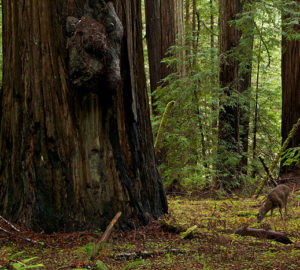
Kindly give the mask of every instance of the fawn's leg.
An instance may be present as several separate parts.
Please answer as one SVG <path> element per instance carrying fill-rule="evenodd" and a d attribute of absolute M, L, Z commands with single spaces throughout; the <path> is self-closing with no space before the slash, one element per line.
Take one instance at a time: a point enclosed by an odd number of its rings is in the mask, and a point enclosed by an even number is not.
<path fill-rule="evenodd" d="M 287 201 L 285 204 L 285 216 L 287 219 Z"/>
<path fill-rule="evenodd" d="M 281 217 L 281 219 L 284 220 L 282 214 L 282 210 L 280 205 L 279 210 Z"/>
<path fill-rule="evenodd" d="M 271 208 L 271 219 L 272 221 L 273 209 L 273 208 Z"/>

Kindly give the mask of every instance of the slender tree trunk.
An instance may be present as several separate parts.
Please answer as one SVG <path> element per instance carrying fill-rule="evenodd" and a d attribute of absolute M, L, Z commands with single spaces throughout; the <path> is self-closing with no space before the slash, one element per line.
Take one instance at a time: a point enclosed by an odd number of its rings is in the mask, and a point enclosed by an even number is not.
<path fill-rule="evenodd" d="M 105 227 L 119 210 L 123 213 L 120 222 L 123 227 L 131 224 L 131 218 L 137 218 L 147 224 L 148 218 L 146 213 L 156 217 L 167 211 L 167 205 L 162 183 L 155 164 L 143 62 L 140 0 L 117 0 L 113 3 L 104 1 L 44 0 L 3 0 L 4 75 L 3 80 L 2 113 L 0 135 L 0 176 L 0 213 L 12 221 L 16 221 L 36 231 L 67 231 Z"/>
<path fill-rule="evenodd" d="M 252 174 L 252 178 L 255 178 L 257 172 L 257 168 L 256 167 L 255 162 L 257 155 L 256 149 L 257 145 L 257 135 L 258 115 L 258 97 L 259 81 L 260 71 L 261 51 L 261 46 L 262 41 L 260 39 L 259 50 L 257 60 L 257 71 L 256 80 L 255 99 L 254 119 L 253 127 L 254 125 L 253 132 L 253 139 L 252 158 L 253 167 Z"/>
<path fill-rule="evenodd" d="M 196 30 L 197 24 L 197 9 L 196 0 L 192 0 L 193 11 L 192 16 L 192 26 L 193 44 L 193 52 L 194 58 L 193 56 L 193 61 L 192 65 L 195 66 L 196 64 L 197 59 L 195 55 L 196 54 L 197 40 L 197 28 Z"/>
<path fill-rule="evenodd" d="M 282 138 L 282 142 L 284 142 L 293 126 L 297 121 L 300 117 L 300 47 L 300 41 L 293 39 L 286 37 L 288 36 L 283 35 L 282 40 L 282 124 L 281 128 Z M 287 148 L 295 147 L 299 147 L 300 143 L 300 130 L 298 129 Z M 289 166 L 281 167 L 280 174 L 282 175 L 286 173 L 291 172 L 295 173 L 299 176 L 299 170 L 297 173 L 297 168 L 293 166 Z M 284 13 L 282 20 L 284 25 L 288 20 L 293 19 L 293 15 Z M 299 24 L 290 29 L 291 30 L 299 33 L 300 29 Z M 288 33 L 286 28 L 292 26 L 284 26 L 283 32 Z M 299 6 L 300 1 L 298 0 L 296 2 Z"/>
<path fill-rule="evenodd" d="M 251 18 L 247 20 L 247 25 L 246 29 L 242 33 L 242 41 L 240 46 L 241 48 L 242 59 L 240 64 L 239 79 L 239 92 L 240 100 L 238 105 L 239 107 L 239 115 L 240 123 L 239 132 L 240 140 L 239 138 L 241 148 L 239 152 L 241 154 L 242 158 L 240 165 L 241 167 L 241 173 L 245 175 L 247 174 L 248 158 L 249 133 L 250 113 L 250 96 L 251 88 L 252 66 L 253 51 L 254 37 L 254 22 Z"/>
<path fill-rule="evenodd" d="M 211 38 L 211 48 L 212 50 L 215 46 L 214 43 L 215 45 L 214 36 L 214 21 L 213 6 L 213 0 L 210 0 L 210 14 L 211 12 L 210 18 L 210 22 Z M 211 58 L 213 59 L 214 55 L 215 54 L 211 54 Z"/>
<path fill-rule="evenodd" d="M 196 88 L 197 89 L 199 89 L 201 84 L 200 80 L 198 80 L 196 85 L 193 90 L 194 96 L 194 100 L 195 112 L 194 112 L 197 116 L 198 120 L 198 124 L 200 136 L 201 148 L 201 160 L 203 161 L 204 167 L 207 167 L 206 158 L 206 142 L 205 138 L 203 121 L 202 117 L 202 113 L 200 109 L 200 105 L 198 96 Z M 195 24 L 194 34 L 196 35 L 195 42 L 193 50 L 194 57 L 193 58 L 193 64 L 195 67 L 197 63 L 198 51 L 199 44 L 200 28 L 200 19 L 199 14 L 196 9 L 196 3 L 195 0 L 193 6 L 195 15 L 196 15 L 194 19 L 196 26 Z M 198 158 L 197 155 L 198 157 L 197 149 L 191 149 L 191 151 L 197 158 L 195 161 L 197 162 Z M 191 76 L 195 75 L 193 71 L 191 71 Z M 195 140 L 197 138 L 191 138 L 191 141 Z M 193 145 L 197 145 L 195 142 Z M 196 21 L 196 17 L 197 19 L 197 24 Z"/>
<path fill-rule="evenodd" d="M 188 38 L 186 40 L 186 47 L 187 47 L 186 51 L 186 55 L 189 57 L 191 52 L 190 47 L 191 47 L 191 43 L 189 37 L 191 29 L 190 24 L 191 17 L 190 10 L 190 0 L 186 0 L 185 3 L 186 14 L 185 23 L 186 34 Z M 191 63 L 189 60 L 187 64 L 187 68 L 189 71 L 191 67 Z"/>
<path fill-rule="evenodd" d="M 215 69 L 215 54 L 213 50 L 214 50 L 215 46 L 215 33 L 214 35 L 215 27 L 215 19 L 213 10 L 214 8 L 213 4 L 213 0 L 210 0 L 210 14 L 211 12 L 210 19 L 210 24 L 211 36 L 210 41 L 211 51 L 210 55 L 211 65 L 211 85 L 215 87 L 217 80 L 217 72 Z M 213 148 L 215 144 L 216 146 L 216 138 L 215 133 L 218 127 L 218 101 L 219 97 L 218 93 L 214 90 L 212 90 L 212 96 L 213 98 L 211 107 L 212 111 L 212 121 L 211 128 L 212 132 L 211 137 L 211 145 Z"/>

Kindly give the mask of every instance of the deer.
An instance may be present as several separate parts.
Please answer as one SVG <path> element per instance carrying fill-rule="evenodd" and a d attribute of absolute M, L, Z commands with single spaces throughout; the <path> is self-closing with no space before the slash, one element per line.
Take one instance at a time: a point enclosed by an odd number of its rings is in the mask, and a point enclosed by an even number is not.
<path fill-rule="evenodd" d="M 277 186 L 276 186 L 267 196 L 266 200 L 263 206 L 260 207 L 259 212 L 257 216 L 257 220 L 259 224 L 270 210 L 271 210 L 271 217 L 272 219 L 273 209 L 274 209 L 278 207 L 282 219 L 283 221 L 282 209 L 284 206 L 285 210 L 285 216 L 287 216 L 287 203 L 288 197 L 290 193 L 290 189 L 287 185 L 281 184 Z"/>

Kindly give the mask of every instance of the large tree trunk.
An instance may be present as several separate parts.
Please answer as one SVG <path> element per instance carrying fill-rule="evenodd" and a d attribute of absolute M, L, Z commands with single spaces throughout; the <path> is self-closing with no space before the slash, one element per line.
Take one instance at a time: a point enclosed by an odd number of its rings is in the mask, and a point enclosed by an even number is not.
<path fill-rule="evenodd" d="M 101 0 L 42 0 L 3 0 L 3 19 L 4 65 L 1 127 L 0 134 L 0 176 L 0 213 L 11 220 L 16 221 L 36 231 L 67 231 L 105 227 L 116 212 L 123 211 L 121 225 L 130 226 L 135 217 L 147 224 L 149 214 L 156 217 L 167 211 L 167 203 L 160 177 L 157 171 L 155 163 L 143 64 L 140 0 L 117 0 L 113 3 Z M 118 17 L 115 11 L 114 4 L 117 9 Z"/>
<path fill-rule="evenodd" d="M 283 35 L 282 40 L 282 124 L 281 128 L 282 138 L 282 142 L 284 142 L 293 126 L 297 121 L 300 117 L 300 41 L 298 40 L 289 38 L 285 35 Z M 291 140 L 287 148 L 296 147 L 300 147 L 300 130 L 298 129 L 296 133 Z M 291 166 L 281 167 L 280 175 L 290 172 L 298 176 L 300 173 L 298 168 L 294 166 L 295 164 Z M 290 24 L 289 26 L 285 26 L 284 33 L 287 33 L 293 31 L 299 33 L 300 29 L 299 24 L 293 27 L 293 29 L 285 29 L 295 24 Z M 283 24 L 287 23 L 289 20 L 293 20 L 293 15 L 284 13 L 283 16 Z M 296 0 L 297 4 L 299 5 L 300 1 Z"/>

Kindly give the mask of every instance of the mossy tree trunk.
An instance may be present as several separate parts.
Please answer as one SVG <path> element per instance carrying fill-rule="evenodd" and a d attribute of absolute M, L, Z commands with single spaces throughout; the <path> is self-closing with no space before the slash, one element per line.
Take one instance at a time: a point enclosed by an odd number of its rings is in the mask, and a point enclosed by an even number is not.
<path fill-rule="evenodd" d="M 3 48 L 4 54 L 2 106 L 0 137 L 0 213 L 7 218 L 36 231 L 69 231 L 105 227 L 117 211 L 122 211 L 121 226 L 132 226 L 135 219 L 147 223 L 149 215 L 157 217 L 167 211 L 167 203 L 161 180 L 157 170 L 155 162 L 143 63 L 140 0 L 113 1 L 93 0 L 21 0 L 3 0 Z"/>

